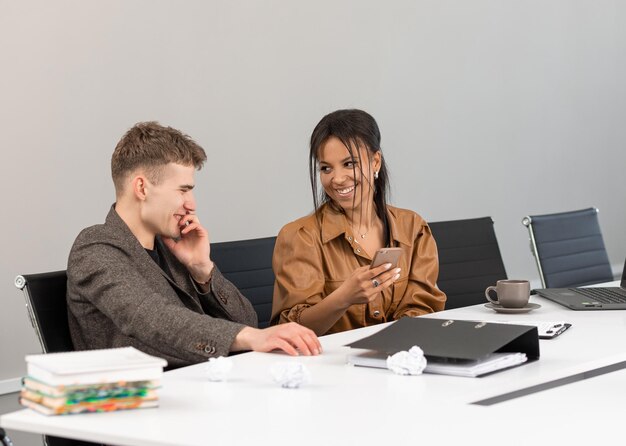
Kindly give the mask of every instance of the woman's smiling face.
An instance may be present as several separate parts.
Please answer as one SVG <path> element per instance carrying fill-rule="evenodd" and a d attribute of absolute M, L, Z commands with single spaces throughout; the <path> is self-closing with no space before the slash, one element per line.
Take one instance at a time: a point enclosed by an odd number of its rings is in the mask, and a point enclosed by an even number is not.
<path fill-rule="evenodd" d="M 331 136 L 320 148 L 318 154 L 320 181 L 325 192 L 332 201 L 345 210 L 354 210 L 367 201 L 373 202 L 374 172 L 380 168 L 380 151 L 372 155 L 366 147 L 359 146 L 357 150 L 353 150 L 354 157 L 351 156 L 349 150 L 337 137 Z"/>

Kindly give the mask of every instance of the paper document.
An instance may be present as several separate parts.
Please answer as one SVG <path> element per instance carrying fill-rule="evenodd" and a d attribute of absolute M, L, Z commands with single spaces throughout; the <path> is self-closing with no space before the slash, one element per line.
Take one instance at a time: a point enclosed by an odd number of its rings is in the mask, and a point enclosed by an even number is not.
<path fill-rule="evenodd" d="M 527 356 L 523 353 L 492 353 L 484 358 L 477 360 L 453 361 L 440 360 L 428 358 L 426 367 L 424 373 L 442 374 L 467 377 L 476 377 L 493 372 L 518 365 L 527 361 Z M 386 361 L 388 355 L 375 351 L 366 351 L 366 352 L 350 354 L 347 359 L 348 364 L 359 366 L 381 368 L 387 368 Z"/>

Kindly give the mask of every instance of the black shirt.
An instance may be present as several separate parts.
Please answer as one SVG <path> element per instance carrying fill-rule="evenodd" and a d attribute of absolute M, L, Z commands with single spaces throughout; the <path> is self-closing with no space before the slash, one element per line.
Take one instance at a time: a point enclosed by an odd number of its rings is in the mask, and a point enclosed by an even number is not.
<path fill-rule="evenodd" d="M 146 251 L 155 262 L 165 273 L 169 278 L 173 280 L 171 272 L 166 262 L 163 260 L 161 255 L 160 255 L 157 247 L 158 245 L 155 240 L 155 249 L 152 250 L 145 248 Z"/>

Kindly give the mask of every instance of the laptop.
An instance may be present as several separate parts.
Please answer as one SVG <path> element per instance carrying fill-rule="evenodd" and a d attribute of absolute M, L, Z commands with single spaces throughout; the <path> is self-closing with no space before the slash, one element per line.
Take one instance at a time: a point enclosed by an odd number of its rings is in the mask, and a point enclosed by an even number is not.
<path fill-rule="evenodd" d="M 573 288 L 558 288 L 538 289 L 534 290 L 535 293 L 545 298 L 574 310 L 626 310 L 626 260 L 621 279 L 620 287 Z"/>

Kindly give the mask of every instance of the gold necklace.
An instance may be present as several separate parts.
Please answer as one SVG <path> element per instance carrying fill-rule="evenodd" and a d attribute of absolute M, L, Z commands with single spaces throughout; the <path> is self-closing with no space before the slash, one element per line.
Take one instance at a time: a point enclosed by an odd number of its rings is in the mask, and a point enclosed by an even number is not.
<path fill-rule="evenodd" d="M 353 226 L 353 231 L 359 235 L 361 239 L 365 239 L 369 232 L 369 231 L 371 228 L 366 231 L 363 233 L 362 233 L 358 231 L 354 231 L 354 227 Z"/>

